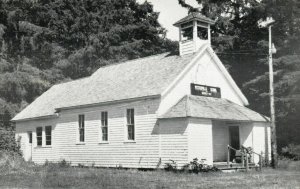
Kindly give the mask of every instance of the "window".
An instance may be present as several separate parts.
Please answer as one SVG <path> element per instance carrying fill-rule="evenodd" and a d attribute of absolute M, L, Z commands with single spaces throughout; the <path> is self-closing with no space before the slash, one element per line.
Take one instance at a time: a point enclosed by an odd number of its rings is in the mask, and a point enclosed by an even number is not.
<path fill-rule="evenodd" d="M 84 126 L 84 115 L 79 115 L 79 142 L 84 142 L 85 139 L 84 134 L 85 130 L 84 129 L 85 124 Z"/>
<path fill-rule="evenodd" d="M 36 136 L 37 142 L 37 146 L 42 146 L 42 131 L 43 131 L 42 127 L 37 127 L 36 130 Z"/>
<path fill-rule="evenodd" d="M 128 136 L 128 140 L 135 140 L 135 132 L 134 117 L 134 109 L 127 109 L 127 128 Z"/>
<path fill-rule="evenodd" d="M 29 144 L 32 144 L 32 132 L 31 131 L 29 132 L 28 133 Z"/>
<path fill-rule="evenodd" d="M 102 137 L 102 141 L 108 141 L 108 113 L 106 112 L 101 112 L 101 125 Z"/>
<path fill-rule="evenodd" d="M 52 130 L 52 126 L 46 126 L 45 129 L 46 143 L 46 145 L 51 145 L 51 140 Z"/>

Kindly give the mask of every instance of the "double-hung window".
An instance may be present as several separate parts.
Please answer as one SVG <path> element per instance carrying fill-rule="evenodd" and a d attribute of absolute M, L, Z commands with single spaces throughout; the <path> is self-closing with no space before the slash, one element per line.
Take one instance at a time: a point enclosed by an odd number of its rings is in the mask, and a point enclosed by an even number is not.
<path fill-rule="evenodd" d="M 51 145 L 52 141 L 52 126 L 46 126 L 45 129 L 46 145 Z"/>
<path fill-rule="evenodd" d="M 43 128 L 41 127 L 37 127 L 36 130 L 36 134 L 37 146 L 42 146 L 42 136 Z"/>
<path fill-rule="evenodd" d="M 134 114 L 134 109 L 127 109 L 127 135 L 128 138 L 126 139 L 131 140 L 135 140 L 135 129 Z"/>
<path fill-rule="evenodd" d="M 79 128 L 79 142 L 84 142 L 85 140 L 85 136 L 84 138 L 85 134 L 85 123 L 84 125 L 85 119 L 83 114 L 78 116 L 79 120 L 78 118 Z"/>
<path fill-rule="evenodd" d="M 108 113 L 106 112 L 101 112 L 101 127 L 102 137 L 102 141 L 108 141 Z"/>

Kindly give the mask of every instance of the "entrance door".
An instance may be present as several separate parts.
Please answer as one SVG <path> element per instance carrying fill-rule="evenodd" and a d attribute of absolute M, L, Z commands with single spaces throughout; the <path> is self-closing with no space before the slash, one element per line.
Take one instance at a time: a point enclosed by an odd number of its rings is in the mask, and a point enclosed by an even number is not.
<path fill-rule="evenodd" d="M 26 159 L 27 161 L 31 161 L 32 159 L 32 133 L 30 130 L 28 133 L 27 131 L 28 137 L 27 145 L 28 143 L 27 148 Z"/>
<path fill-rule="evenodd" d="M 234 148 L 238 150 L 240 149 L 240 141 L 239 130 L 239 126 L 229 126 L 229 145 Z M 230 160 L 232 161 L 234 159 L 235 155 L 235 151 L 233 150 L 231 150 L 230 153 Z"/>

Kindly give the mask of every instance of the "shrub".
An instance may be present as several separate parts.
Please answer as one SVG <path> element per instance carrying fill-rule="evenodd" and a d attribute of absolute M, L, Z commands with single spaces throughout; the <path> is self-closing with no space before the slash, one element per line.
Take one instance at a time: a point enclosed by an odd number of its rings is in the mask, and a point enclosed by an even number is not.
<path fill-rule="evenodd" d="M 185 165 L 179 170 L 177 168 L 177 164 L 174 160 L 170 160 L 170 163 L 166 163 L 164 168 L 166 171 L 179 172 L 177 171 L 182 172 L 194 173 L 198 174 L 200 172 L 204 172 L 219 171 L 216 167 L 208 165 L 204 163 L 204 160 L 201 160 L 200 163 L 196 157 L 194 160 L 189 163 Z"/>
<path fill-rule="evenodd" d="M 174 160 L 170 160 L 170 163 L 166 163 L 164 169 L 167 171 L 177 172 L 177 164 Z"/>
<path fill-rule="evenodd" d="M 70 167 L 71 163 L 72 162 L 68 162 L 64 159 L 63 159 L 58 163 L 59 167 L 64 167 L 62 168 L 69 167 Z"/>
<path fill-rule="evenodd" d="M 20 146 L 18 144 L 15 139 L 15 133 L 12 129 L 8 129 L 0 128 L 0 151 L 7 151 L 19 154 L 20 155 L 22 154 L 20 150 Z M 18 140 L 20 140 L 19 138 Z"/>
<path fill-rule="evenodd" d="M 282 148 L 281 153 L 283 157 L 293 160 L 300 160 L 300 145 L 289 144 L 287 147 Z"/>
<path fill-rule="evenodd" d="M 202 160 L 199 162 L 197 158 L 193 159 L 188 165 L 190 169 L 190 172 L 198 174 L 199 172 L 203 172 L 218 171 L 218 169 L 216 167 L 212 166 L 210 166 L 204 163 L 204 160 Z"/>
<path fill-rule="evenodd" d="M 24 161 L 24 160 L 20 154 L 16 152 L 13 152 L 4 150 L 0 150 L 0 172 L 4 173 L 5 172 L 10 172 L 14 171 L 21 172 L 26 172 L 30 171 L 30 170 L 31 164 L 28 163 Z"/>

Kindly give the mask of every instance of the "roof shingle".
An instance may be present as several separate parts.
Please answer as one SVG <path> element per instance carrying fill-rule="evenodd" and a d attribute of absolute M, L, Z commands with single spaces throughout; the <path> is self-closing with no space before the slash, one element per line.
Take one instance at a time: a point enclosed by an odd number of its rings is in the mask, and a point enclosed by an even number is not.
<path fill-rule="evenodd" d="M 100 68 L 93 74 L 89 77 L 65 83 L 59 84 L 53 86 L 34 101 L 12 119 L 14 121 L 27 119 L 46 116 L 50 116 L 55 114 L 55 109 L 67 107 L 76 106 L 121 100 L 161 94 L 164 90 L 196 55 L 196 53 L 185 56 L 171 55 L 167 53 L 157 55 L 148 57 L 111 65 Z"/>
<path fill-rule="evenodd" d="M 205 16 L 198 12 L 193 12 L 191 13 L 187 16 L 181 19 L 172 25 L 179 27 L 177 26 L 180 26 L 180 24 L 188 22 L 195 19 L 196 20 L 203 22 L 209 23 L 210 24 L 214 24 L 215 22 L 215 21 Z"/>
<path fill-rule="evenodd" d="M 187 117 L 195 117 L 222 120 L 249 121 L 267 122 L 268 118 L 248 108 L 234 103 L 226 99 L 209 97 L 188 95 L 182 98 L 178 103 L 168 110 L 169 111 L 159 118 L 164 118 Z"/>

